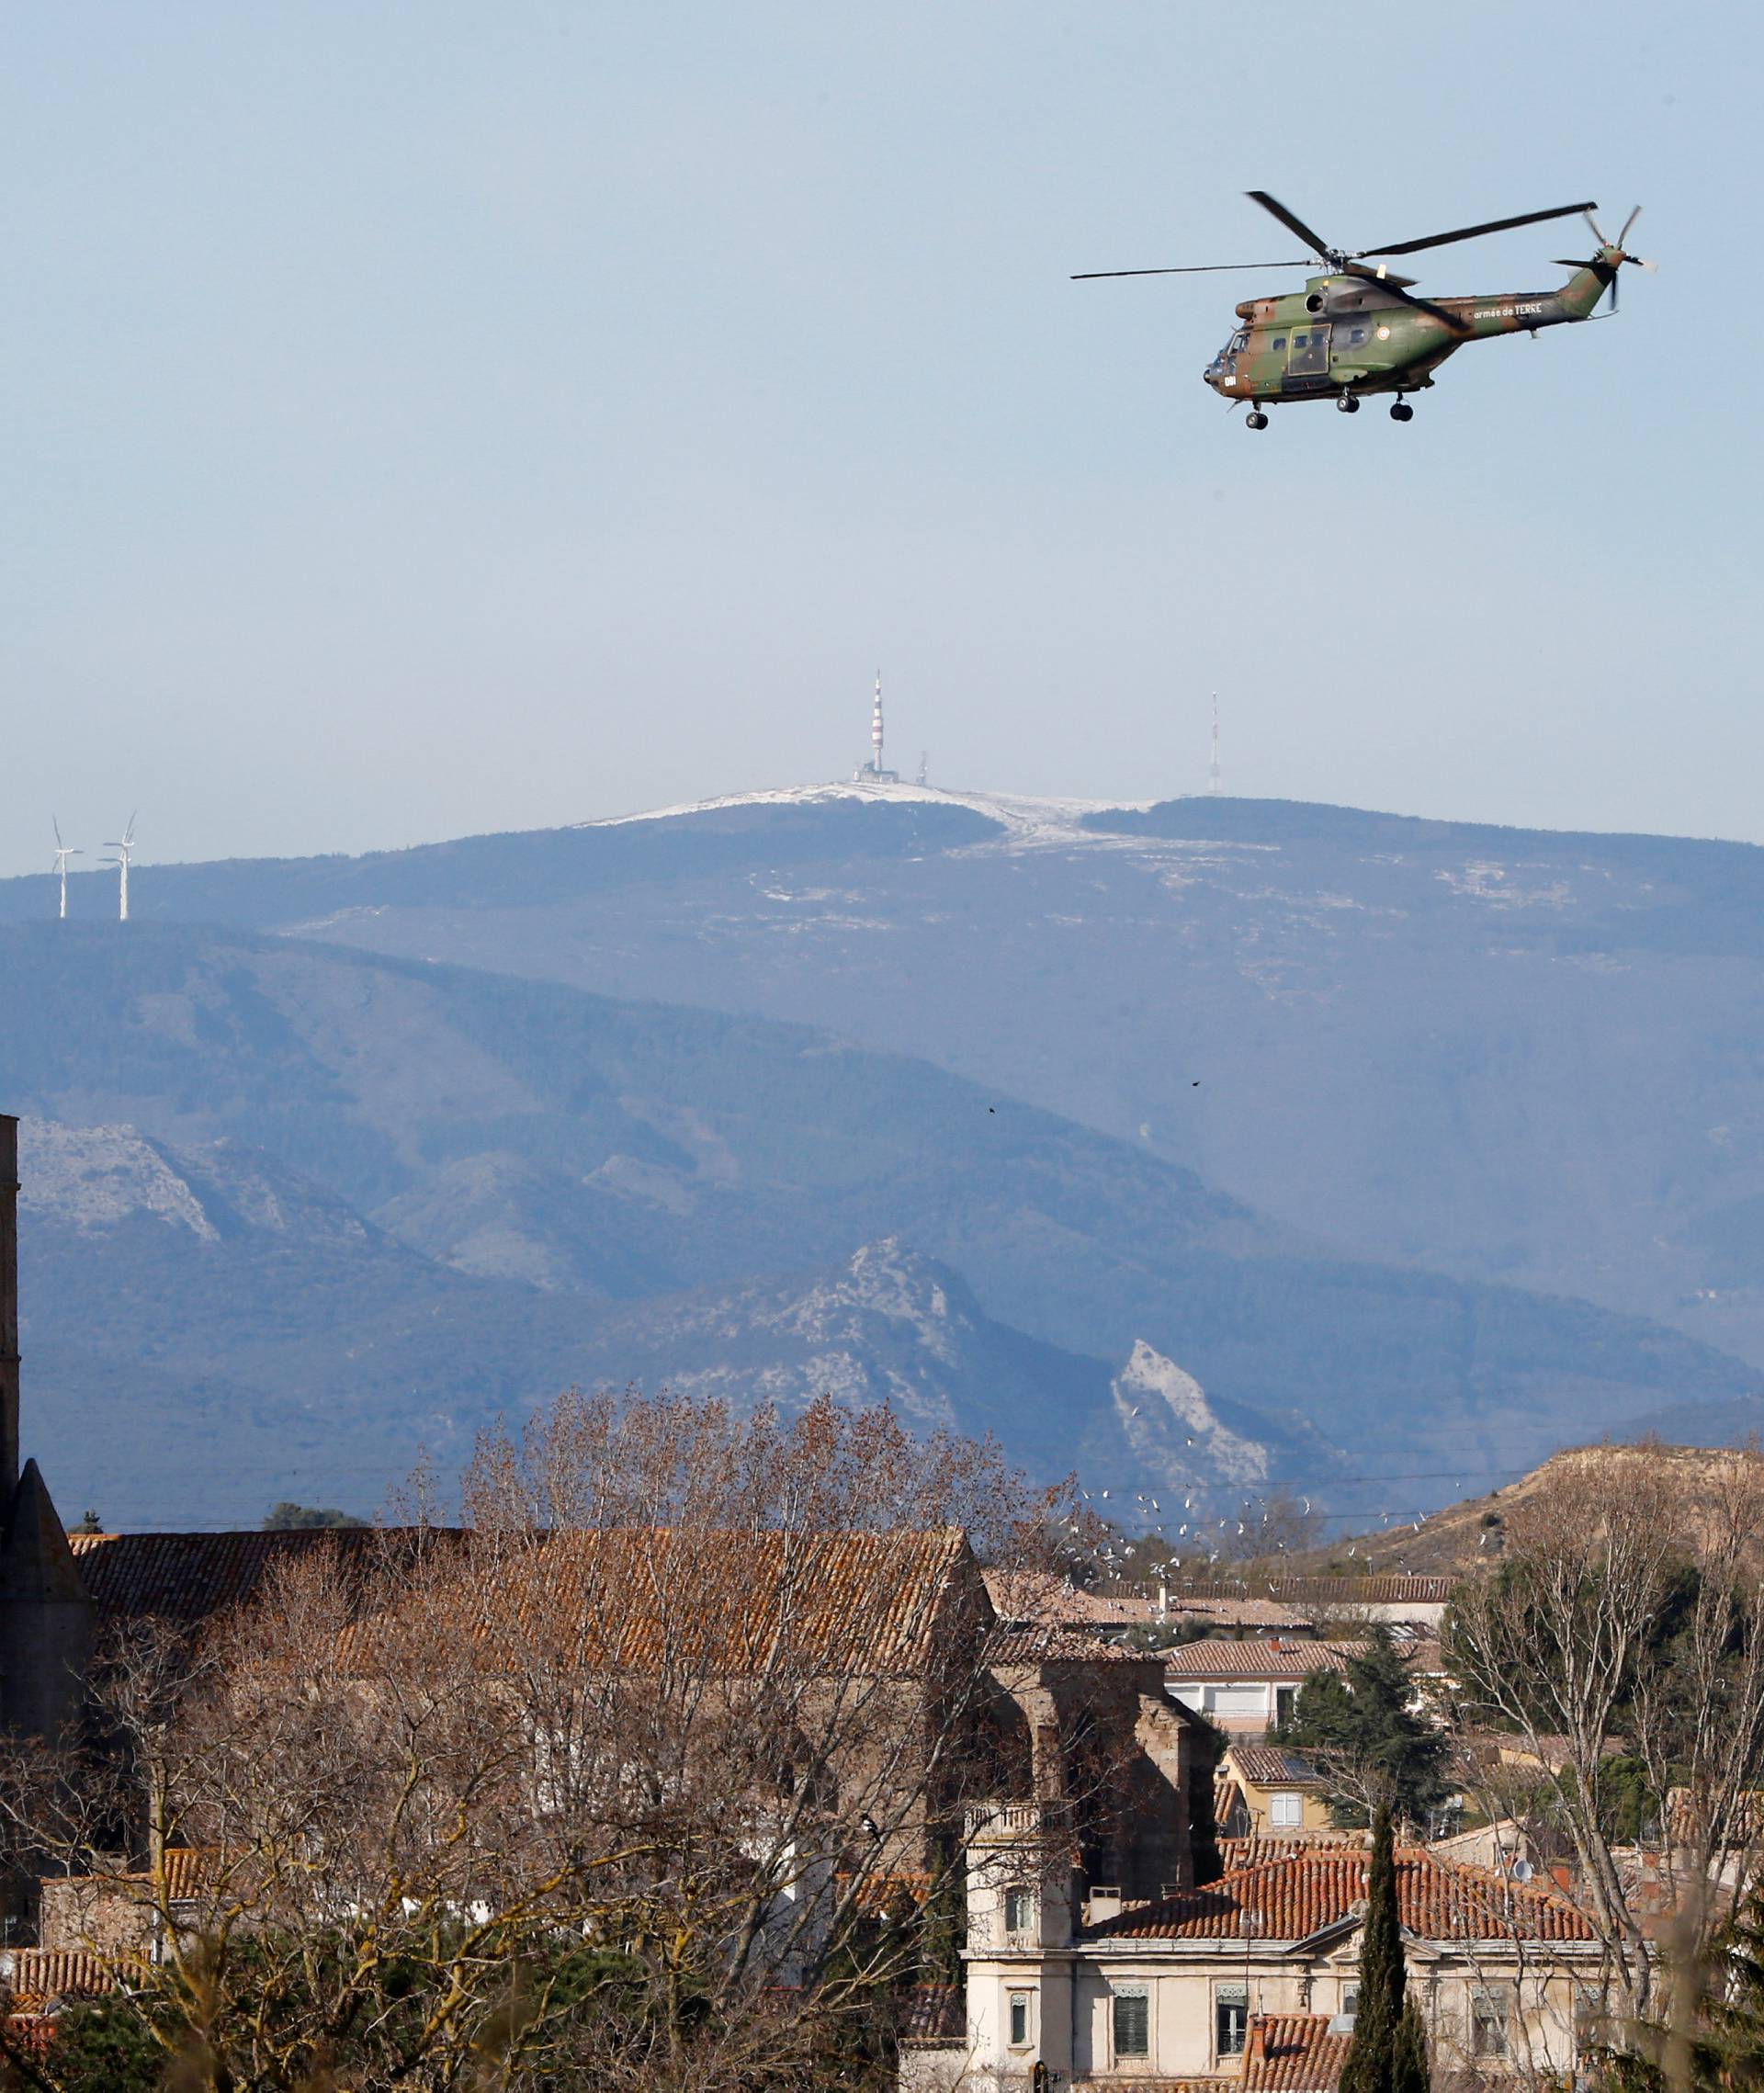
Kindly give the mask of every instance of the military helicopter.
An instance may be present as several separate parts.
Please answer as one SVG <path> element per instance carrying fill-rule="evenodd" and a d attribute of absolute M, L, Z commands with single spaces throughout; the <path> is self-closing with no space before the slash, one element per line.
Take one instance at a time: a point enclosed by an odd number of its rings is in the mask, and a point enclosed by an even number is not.
<path fill-rule="evenodd" d="M 1267 405 L 1327 397 L 1344 413 L 1355 413 L 1367 394 L 1396 394 L 1391 418 L 1404 424 L 1414 417 L 1406 395 L 1432 387 L 1434 370 L 1467 342 L 1588 319 L 1608 288 L 1616 310 L 1618 272 L 1626 262 L 1652 270 L 1658 265 L 1627 253 L 1624 245 L 1641 210 L 1637 205 L 1612 243 L 1595 220 L 1596 202 L 1558 207 L 1351 253 L 1332 247 L 1272 195 L 1254 190 L 1247 195 L 1308 246 L 1326 272 L 1307 278 L 1304 292 L 1247 300 L 1235 307 L 1240 324 L 1203 373 L 1204 381 L 1233 405 L 1250 402 L 1249 428 L 1267 428 Z M 1413 295 L 1414 279 L 1392 273 L 1384 259 L 1575 214 L 1584 215 L 1599 244 L 1590 260 L 1555 263 L 1576 273 L 1559 290 L 1430 300 Z M 1311 257 L 1272 263 L 1081 273 L 1071 280 L 1314 266 Z"/>

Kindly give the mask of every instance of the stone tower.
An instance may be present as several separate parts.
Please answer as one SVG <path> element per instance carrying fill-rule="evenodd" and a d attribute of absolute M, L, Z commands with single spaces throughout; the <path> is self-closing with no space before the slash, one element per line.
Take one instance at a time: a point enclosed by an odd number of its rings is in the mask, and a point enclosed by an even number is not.
<path fill-rule="evenodd" d="M 0 1491 L 7 1503 L 18 1478 L 20 1456 L 19 1429 L 20 1372 L 18 1349 L 17 1212 L 19 1189 L 17 1158 L 17 1119 L 0 1114 Z"/>
<path fill-rule="evenodd" d="M 51 1734 L 77 1707 L 92 1648 L 94 1612 L 65 1534 L 34 1459 L 20 1468 L 20 1367 L 18 1345 L 17 1226 L 17 1120 L 0 1114 L 0 1502 L 5 1508 L 4 1530 L 0 1530 L 0 1725 L 23 1734 Z"/>

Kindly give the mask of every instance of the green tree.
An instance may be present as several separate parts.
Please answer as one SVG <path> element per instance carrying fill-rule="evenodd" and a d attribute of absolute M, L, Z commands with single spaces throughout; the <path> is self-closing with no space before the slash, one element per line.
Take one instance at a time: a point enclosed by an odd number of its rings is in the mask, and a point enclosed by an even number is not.
<path fill-rule="evenodd" d="M 1424 2031 L 1417 2009 L 1407 1998 L 1391 1812 L 1387 1805 L 1375 1811 L 1354 2031 L 1340 2080 L 1340 2093 L 1427 2093 L 1430 2078 Z"/>
<path fill-rule="evenodd" d="M 56 2093 L 159 2093 L 165 2083 L 167 2053 L 137 2005 L 121 1999 L 74 2004 L 56 2018 L 47 2053 L 8 2031 L 0 2049 L 17 2070 L 12 2083 L 23 2087 L 52 2087 Z"/>
<path fill-rule="evenodd" d="M 275 1504 L 263 1521 L 263 1530 L 274 1532 L 365 1528 L 368 1522 L 337 1509 L 307 1507 L 289 1500 L 282 1500 Z"/>
<path fill-rule="evenodd" d="M 1410 1711 L 1413 1683 L 1388 1629 L 1376 1624 L 1367 1630 L 1363 1650 L 1348 1660 L 1344 1671 L 1318 1670 L 1307 1678 L 1276 1738 L 1314 1756 L 1329 1784 L 1331 1812 L 1339 1824 L 1366 1824 L 1380 1805 L 1388 1805 L 1403 1820 L 1421 1824 L 1444 1797 L 1448 1740 L 1433 1724 Z"/>

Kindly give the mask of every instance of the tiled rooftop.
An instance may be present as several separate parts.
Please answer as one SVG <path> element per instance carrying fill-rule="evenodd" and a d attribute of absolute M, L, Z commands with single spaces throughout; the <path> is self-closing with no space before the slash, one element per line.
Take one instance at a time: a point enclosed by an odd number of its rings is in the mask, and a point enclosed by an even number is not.
<path fill-rule="evenodd" d="M 1080 1587 L 1068 1578 L 1047 1572 L 1014 1571 L 988 1567 L 982 1573 L 988 1594 L 1000 1618 L 1006 1621 L 1114 1623 L 1148 1619 L 1151 1601 L 1143 1599 L 1127 1602 L 1133 1611 L 1123 1612 L 1123 1602 Z"/>
<path fill-rule="evenodd" d="M 860 1653 L 869 1665 L 916 1667 L 926 1656 L 946 1596 L 971 1557 L 957 1528 L 907 1533 L 692 1533 L 665 1529 L 572 1531 L 511 1549 L 499 1560 L 499 1575 L 517 1611 L 551 1635 L 573 1637 L 578 1661 L 641 1667 L 690 1632 L 715 1638 L 721 1662 L 762 1663 L 776 1654 L 781 1626 L 796 1651 L 843 1662 Z M 408 1559 L 417 1537 L 406 1531 L 343 1530 L 292 1533 L 155 1533 L 70 1537 L 83 1576 L 104 1619 L 155 1616 L 192 1625 L 257 1596 L 277 1567 L 332 1551 L 347 1574 L 365 1572 L 387 1549 Z M 473 1538 L 456 1530 L 429 1536 L 458 1548 Z"/>
<path fill-rule="evenodd" d="M 253 1598 L 276 1567 L 306 1559 L 330 1550 L 345 1563 L 367 1563 L 391 1537 L 370 1529 L 328 1529 L 288 1532 L 169 1533 L 68 1535 L 82 1578 L 103 1619 L 113 1620 L 153 1616 L 188 1626 Z"/>
<path fill-rule="evenodd" d="M 1389 1604 L 1416 1603 L 1436 1605 L 1449 1601 L 1455 1580 L 1444 1576 L 1402 1573 L 1386 1573 L 1356 1577 L 1301 1576 L 1290 1575 L 1257 1579 L 1254 1584 L 1211 1580 L 1184 1585 L 1180 1595 L 1214 1600 L 1253 1594 L 1289 1603 L 1317 1605 Z"/>
<path fill-rule="evenodd" d="M 1330 1827 L 1285 1835 L 1261 1834 L 1239 1838 L 1219 1838 L 1215 1843 L 1227 1875 L 1321 1849 L 1363 1850 L 1368 1847 L 1370 1835 L 1365 1829 Z"/>
<path fill-rule="evenodd" d="M 1245 2093 L 1334 2093 L 1352 2038 L 1349 2032 L 1330 2034 L 1329 2016 L 1295 2014 L 1256 2016 L 1250 2021 L 1240 2083 Z"/>
<path fill-rule="evenodd" d="M 1344 1670 L 1348 1658 L 1367 1646 L 1360 1641 L 1317 1641 L 1209 1637 L 1180 1646 L 1162 1653 L 1168 1676 L 1173 1680 L 1250 1681 L 1264 1680 L 1302 1680 L 1318 1670 Z"/>
<path fill-rule="evenodd" d="M 1124 1913 L 1088 1929 L 1090 1938 L 1166 1940 L 1258 1939 L 1269 1942 L 1298 1940 L 1350 1916 L 1353 1906 L 1366 1896 L 1369 1854 L 1325 1846 L 1235 1872 L 1204 1887 Z M 1535 1885 L 1515 1885 L 1484 1870 L 1442 1861 L 1420 1848 L 1399 1850 L 1396 1864 L 1399 1911 L 1402 1926 L 1417 1938 L 1589 1941 L 1596 1937 L 1587 1921 L 1570 1905 Z"/>
<path fill-rule="evenodd" d="M 119 1981 L 112 1965 L 85 1952 L 22 1948 L 0 1952 L 0 1984 L 10 1995 L 12 2009 L 22 2012 L 40 2011 L 55 1999 L 72 1997 L 96 1997 L 119 1988 Z"/>
<path fill-rule="evenodd" d="M 1161 1655 L 1115 1642 L 1074 1623 L 1042 1623 L 1004 1626 L 988 1640 L 986 1656 L 992 1664 L 1007 1667 L 1062 1663 L 1158 1664 Z"/>
<path fill-rule="evenodd" d="M 909 2043 L 919 2042 L 944 2045 L 961 2042 L 967 2038 L 963 1986 L 954 1984 L 922 1984 L 912 1987 L 907 1997 L 899 2040 Z"/>
<path fill-rule="evenodd" d="M 1258 1786 L 1278 1786 L 1291 1788 L 1319 1787 L 1324 1783 L 1317 1767 L 1300 1752 L 1272 1745 L 1235 1743 L 1229 1748 L 1222 1773 L 1234 1774 L 1242 1782 Z"/>

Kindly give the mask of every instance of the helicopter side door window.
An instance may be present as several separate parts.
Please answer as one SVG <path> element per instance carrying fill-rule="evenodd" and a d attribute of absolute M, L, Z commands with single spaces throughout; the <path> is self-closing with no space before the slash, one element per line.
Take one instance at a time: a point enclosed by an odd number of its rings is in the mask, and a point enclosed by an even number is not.
<path fill-rule="evenodd" d="M 1328 376 L 1330 328 L 1314 323 L 1308 327 L 1295 332 L 1292 336 L 1287 366 L 1288 375 L 1301 377 Z"/>

